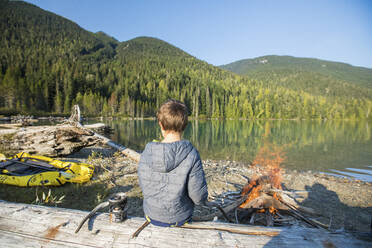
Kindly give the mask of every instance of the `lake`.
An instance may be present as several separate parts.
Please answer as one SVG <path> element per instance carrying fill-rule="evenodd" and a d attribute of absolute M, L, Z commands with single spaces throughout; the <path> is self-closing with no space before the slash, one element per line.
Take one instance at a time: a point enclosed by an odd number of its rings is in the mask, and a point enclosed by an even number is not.
<path fill-rule="evenodd" d="M 351 177 L 372 182 L 372 122 L 339 120 L 335 121 L 309 120 L 223 120 L 192 120 L 189 124 L 182 138 L 190 140 L 199 151 L 202 159 L 225 160 L 232 160 L 244 162 L 249 162 L 253 161 L 259 149 L 268 144 L 272 144 L 283 149 L 286 159 L 283 163 L 282 167 L 304 171 L 310 170 Z M 142 151 L 147 143 L 155 139 L 160 139 L 161 133 L 156 121 L 152 120 L 104 120 L 104 122 L 113 128 L 114 132 L 111 138 L 118 143 L 136 150 Z"/>

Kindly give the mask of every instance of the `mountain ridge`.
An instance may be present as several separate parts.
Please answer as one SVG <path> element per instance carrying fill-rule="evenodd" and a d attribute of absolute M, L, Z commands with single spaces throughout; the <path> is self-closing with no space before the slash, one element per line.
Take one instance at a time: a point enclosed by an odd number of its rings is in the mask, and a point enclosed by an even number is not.
<path fill-rule="evenodd" d="M 284 55 L 270 54 L 266 54 L 268 55 L 263 55 L 256 57 L 250 58 L 246 58 L 235 60 L 229 63 L 218 65 L 216 66 L 221 67 L 222 67 L 238 62 L 240 62 L 248 60 L 255 60 L 268 57 L 284 57 L 301 59 L 310 60 L 314 60 L 327 62 L 334 63 L 342 64 L 348 66 L 365 69 L 372 69 L 372 68 L 364 66 L 356 65 L 354 65 L 350 63 L 340 61 L 324 59 L 319 58 L 315 57 L 305 57 L 290 55 L 288 54 Z"/>
<path fill-rule="evenodd" d="M 346 63 L 324 60 L 316 58 L 308 58 L 296 57 L 287 55 L 283 56 L 275 55 L 267 55 L 249 59 L 244 59 L 220 66 L 219 67 L 241 75 L 250 75 L 271 70 L 272 71 L 276 71 L 285 69 L 290 70 L 295 70 L 310 71 L 325 75 L 326 76 L 332 76 L 343 81 L 356 84 L 365 87 L 372 88 L 372 69 L 364 67 L 350 65 Z"/>

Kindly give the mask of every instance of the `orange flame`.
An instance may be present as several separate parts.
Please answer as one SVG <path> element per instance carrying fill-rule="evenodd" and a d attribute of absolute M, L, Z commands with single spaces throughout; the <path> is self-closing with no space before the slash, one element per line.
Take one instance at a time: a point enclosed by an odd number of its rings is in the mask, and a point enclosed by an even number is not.
<path fill-rule="evenodd" d="M 252 164 L 258 168 L 259 174 L 254 176 L 249 184 L 245 185 L 242 191 L 242 195 L 245 196 L 248 194 L 246 201 L 238 207 L 243 208 L 252 200 L 260 196 L 262 188 L 261 184 L 263 180 L 265 184 L 266 183 L 270 183 L 273 188 L 282 189 L 281 184 L 281 180 L 282 178 L 280 165 L 285 159 L 281 149 L 272 145 L 266 145 L 260 149 L 255 159 Z M 269 208 L 269 212 L 273 214 L 276 213 L 276 209 L 272 206 Z M 274 198 L 278 199 L 276 192 L 273 195 Z"/>
<path fill-rule="evenodd" d="M 270 178 L 270 182 L 272 186 L 278 189 L 282 189 L 281 184 L 281 170 L 280 165 L 285 159 L 283 153 L 281 149 L 273 145 L 266 145 L 260 149 L 255 159 L 252 164 L 253 165 L 258 167 L 259 171 L 262 176 L 267 176 Z"/>
<path fill-rule="evenodd" d="M 269 207 L 269 211 L 271 214 L 275 214 L 277 211 L 277 209 L 276 209 L 272 206 Z"/>

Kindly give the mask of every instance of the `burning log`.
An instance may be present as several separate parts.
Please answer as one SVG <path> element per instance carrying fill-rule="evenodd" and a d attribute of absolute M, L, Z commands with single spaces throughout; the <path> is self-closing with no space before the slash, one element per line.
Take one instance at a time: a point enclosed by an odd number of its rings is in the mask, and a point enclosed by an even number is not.
<path fill-rule="evenodd" d="M 295 196 L 298 192 L 291 192 L 272 188 L 272 185 L 268 184 L 263 184 L 263 182 L 267 182 L 267 177 L 263 177 L 251 182 L 251 185 L 255 184 L 255 187 L 247 186 L 252 188 L 246 194 L 243 189 L 239 198 L 232 198 L 235 200 L 222 207 L 222 209 L 227 215 L 233 212 L 235 213 L 235 223 L 248 223 L 253 225 L 258 223 L 269 226 L 279 226 L 292 224 L 298 220 L 302 221 L 314 227 L 327 229 L 328 226 L 306 217 L 303 213 L 310 214 L 315 214 L 314 210 L 298 205 L 290 195 Z M 194 218 L 195 221 L 202 221 L 211 220 L 216 217 L 223 217 L 228 220 L 232 218 L 226 217 L 220 212 L 216 212 L 216 213 Z M 236 195 L 236 192 L 227 192 L 221 195 L 224 197 L 231 195 Z M 256 182 L 262 182 L 260 184 Z"/>
<path fill-rule="evenodd" d="M 280 163 L 284 160 L 278 151 L 273 152 L 265 148 L 259 152 L 257 157 L 253 163 L 260 166 L 261 175 L 245 185 L 242 191 L 242 195 L 246 197 L 246 201 L 238 207 L 242 209 L 259 209 L 254 213 L 259 214 L 264 214 L 267 226 L 273 226 L 278 219 L 281 224 L 283 224 L 283 219 L 279 213 L 288 214 L 314 227 L 321 228 L 325 228 L 326 226 L 318 223 L 306 217 L 301 213 L 315 214 L 313 210 L 305 207 L 299 206 L 293 197 L 297 197 L 298 196 L 294 193 L 283 191 L 281 185 L 281 172 Z M 254 214 L 249 223 L 254 223 L 256 218 Z"/>
<path fill-rule="evenodd" d="M 289 207 L 282 203 L 280 200 L 279 192 L 275 192 L 274 194 L 270 195 L 269 193 L 273 186 L 268 176 L 262 176 L 248 184 L 243 188 L 242 193 L 243 196 L 246 196 L 246 200 L 238 207 L 243 211 L 248 208 L 249 213 L 253 213 L 250 219 L 250 223 L 253 224 L 257 221 L 256 218 L 258 214 L 263 214 L 266 221 L 267 226 L 274 226 L 274 217 L 277 211 L 281 210 L 284 211 L 288 211 Z"/>
<path fill-rule="evenodd" d="M 289 207 L 298 211 L 312 215 L 317 215 L 317 213 L 312 209 L 307 207 L 301 206 L 295 200 L 297 197 L 296 193 L 292 193 L 287 191 L 269 190 L 268 193 L 269 194 L 273 196 L 275 194 L 276 194 L 281 198 L 279 198 L 281 202 Z M 291 195 L 296 198 L 293 198 L 289 195 Z"/>

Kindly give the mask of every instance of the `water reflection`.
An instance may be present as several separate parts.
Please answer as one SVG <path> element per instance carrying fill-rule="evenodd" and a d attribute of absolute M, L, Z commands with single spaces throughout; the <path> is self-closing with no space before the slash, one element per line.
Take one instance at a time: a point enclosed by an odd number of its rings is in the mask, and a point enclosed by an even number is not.
<path fill-rule="evenodd" d="M 226 121 L 212 120 L 198 121 L 190 121 L 183 137 L 190 140 L 199 151 L 203 159 L 227 159 L 241 161 L 252 161 L 260 148 L 267 142 L 283 147 L 287 157 L 284 166 L 304 170 L 318 170 L 322 171 L 330 169 L 342 170 L 349 167 L 369 170 L 368 165 L 372 165 L 372 154 L 371 123 L 364 121 L 304 121 L 282 120 L 260 121 L 240 121 L 236 120 Z M 155 120 L 107 120 L 106 122 L 115 129 L 112 138 L 119 143 L 137 150 L 142 150 L 147 142 L 160 138 L 160 130 Z"/>

